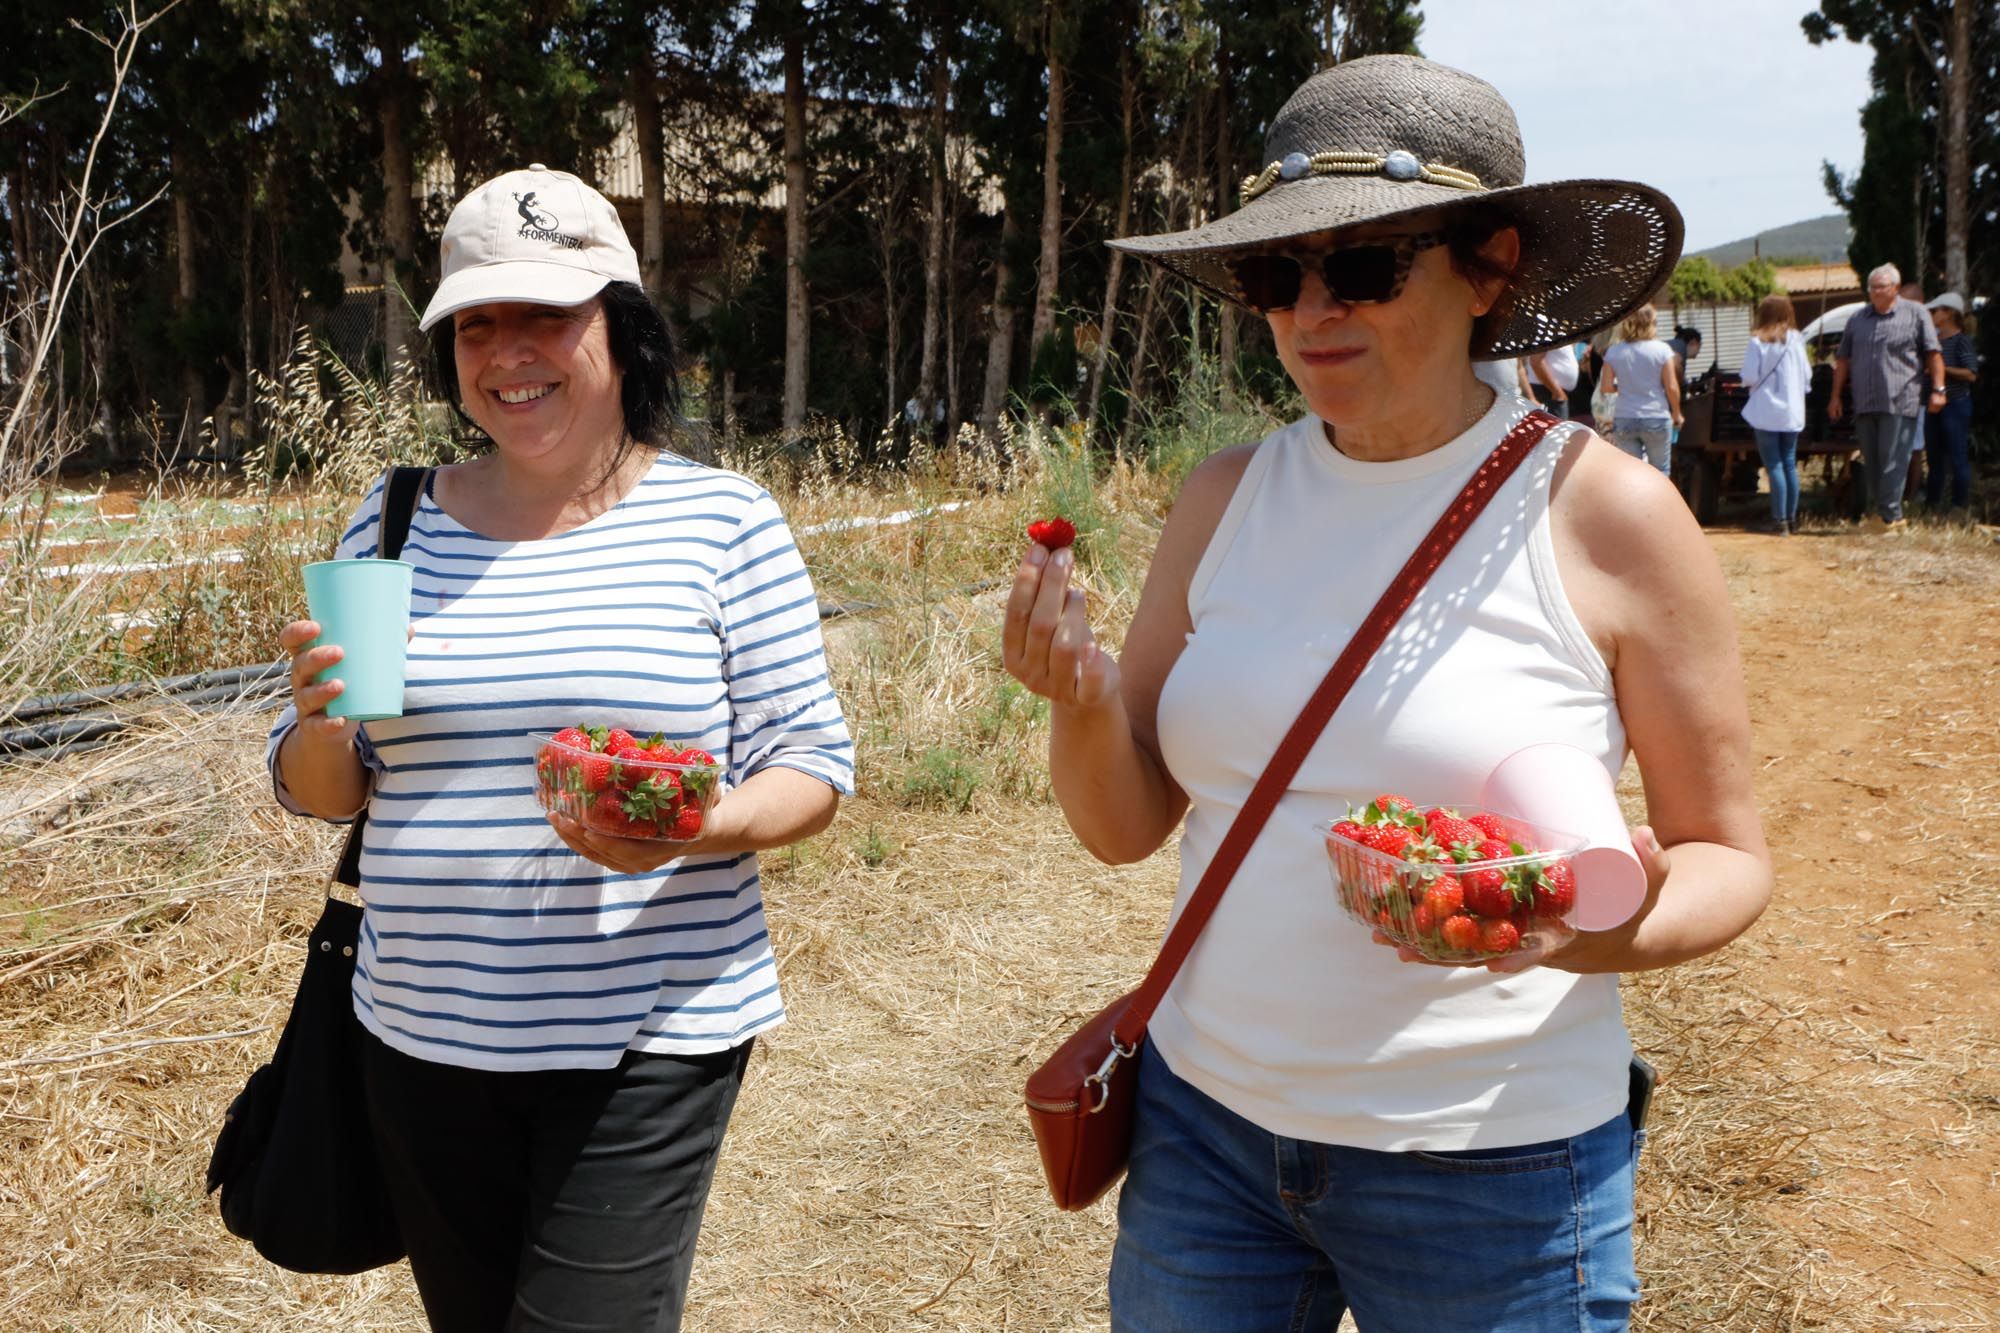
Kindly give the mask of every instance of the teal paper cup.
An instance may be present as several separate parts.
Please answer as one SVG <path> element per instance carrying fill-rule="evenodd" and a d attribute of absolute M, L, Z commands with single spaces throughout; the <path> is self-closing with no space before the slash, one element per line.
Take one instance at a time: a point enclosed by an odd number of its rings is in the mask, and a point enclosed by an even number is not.
<path fill-rule="evenodd" d="M 307 648 L 333 643 L 345 650 L 343 659 L 319 673 L 316 683 L 340 679 L 346 687 L 327 707 L 328 716 L 363 721 L 399 717 L 402 713 L 413 567 L 409 562 L 370 558 L 310 563 L 302 569 L 310 617 L 321 626 L 321 634 Z"/>

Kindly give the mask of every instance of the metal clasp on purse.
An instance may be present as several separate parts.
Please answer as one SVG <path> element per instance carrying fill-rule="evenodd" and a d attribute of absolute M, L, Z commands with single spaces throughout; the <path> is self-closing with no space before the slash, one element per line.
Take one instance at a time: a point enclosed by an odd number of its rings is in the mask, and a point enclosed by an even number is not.
<path fill-rule="evenodd" d="M 1082 1087 L 1087 1090 L 1095 1086 L 1097 1090 L 1096 1102 L 1087 1108 L 1089 1114 L 1095 1114 L 1101 1111 L 1109 1100 L 1109 1081 L 1121 1060 L 1130 1059 L 1136 1055 L 1138 1047 L 1136 1043 L 1129 1047 L 1122 1046 L 1114 1030 L 1110 1038 L 1112 1048 L 1095 1073 L 1086 1077 Z"/>

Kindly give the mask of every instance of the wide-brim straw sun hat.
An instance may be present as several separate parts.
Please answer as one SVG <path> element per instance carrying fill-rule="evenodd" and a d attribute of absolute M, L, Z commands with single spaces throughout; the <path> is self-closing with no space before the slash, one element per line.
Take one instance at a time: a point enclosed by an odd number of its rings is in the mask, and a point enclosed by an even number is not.
<path fill-rule="evenodd" d="M 1191 230 L 1116 240 L 1111 245 L 1164 266 L 1228 301 L 1245 306 L 1228 261 L 1286 240 L 1437 209 L 1489 205 L 1520 231 L 1522 258 L 1499 305 L 1476 325 L 1470 351 L 1475 360 L 1530 355 L 1615 323 L 1664 287 L 1680 255 L 1684 228 L 1678 209 L 1662 192 L 1644 184 L 1617 180 L 1573 180 L 1524 185 L 1525 160 L 1515 113 L 1495 88 L 1468 73 L 1416 57 L 1392 55 L 1355 59 L 1316 74 L 1299 87 L 1278 113 L 1266 137 L 1266 166 L 1243 183 L 1243 205 L 1234 212 Z"/>

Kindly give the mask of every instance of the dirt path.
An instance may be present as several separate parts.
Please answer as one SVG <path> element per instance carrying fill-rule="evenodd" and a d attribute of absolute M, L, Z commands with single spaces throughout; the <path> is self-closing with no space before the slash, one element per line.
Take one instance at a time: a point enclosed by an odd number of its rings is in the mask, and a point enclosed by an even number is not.
<path fill-rule="evenodd" d="M 1847 532 L 1786 539 L 1713 532 L 1742 631 L 1761 805 L 1778 867 L 1777 899 L 1753 932 L 1714 958 L 1625 980 L 1634 1037 L 1663 1071 L 1640 1187 L 1641 1333 L 1918 1333 L 1994 1328 L 2000 1282 L 2000 858 L 1983 829 L 2000 818 L 2000 546 L 1972 531 L 1869 539 Z M 992 594 L 839 623 L 833 661 L 851 716 L 864 719 L 869 782 L 828 832 L 762 865 L 792 1021 L 760 1043 L 705 1222 L 690 1326 L 710 1333 L 821 1329 L 1102 1330 L 1111 1209 L 1061 1215 L 1048 1208 L 1017 1097 L 1025 1069 L 1147 966 L 1172 894 L 1171 854 L 1109 871 L 1085 854 L 1046 800 L 1043 731 L 991 689 Z M 406 1268 L 323 1280 L 281 1274 L 224 1233 L 201 1186 L 212 1126 L 268 1047 L 296 987 L 298 942 L 316 912 L 335 833 L 274 812 L 261 765 L 264 716 L 167 720 L 138 740 L 55 769 L 0 767 L 0 798 L 42 802 L 12 843 L 0 817 L 0 1236 L 0 1329 L 416 1330 L 421 1324 Z M 920 758 L 953 755 L 977 766 L 985 782 L 969 805 L 922 798 Z M 80 955 L 51 933 L 96 922 L 100 942 Z"/>
<path fill-rule="evenodd" d="M 1740 970 L 1729 986 L 1765 1000 L 1768 1025 L 1757 1054 L 1800 1112 L 1796 1150 L 1776 1162 L 1745 1164 L 1767 1189 L 1767 1215 L 1802 1240 L 1821 1266 L 1813 1278 L 1855 1303 L 1908 1312 L 1900 1328 L 1989 1328 L 2000 1303 L 2000 1239 L 1993 1226 L 2000 1166 L 2000 858 L 1983 829 L 2000 811 L 2000 627 L 1990 614 L 2000 588 L 2000 562 L 1984 533 L 1882 538 L 1843 534 L 1784 538 L 1715 533 L 1737 611 L 1755 726 L 1758 793 L 1777 868 L 1777 895 L 1764 921 L 1727 956 Z"/>

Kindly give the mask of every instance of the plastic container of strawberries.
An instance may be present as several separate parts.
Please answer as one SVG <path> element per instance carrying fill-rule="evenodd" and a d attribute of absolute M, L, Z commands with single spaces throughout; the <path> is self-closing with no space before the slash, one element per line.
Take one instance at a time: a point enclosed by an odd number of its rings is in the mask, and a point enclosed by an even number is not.
<path fill-rule="evenodd" d="M 1472 807 L 1417 807 L 1390 815 L 1372 803 L 1344 820 L 1319 823 L 1335 891 L 1348 917 L 1437 963 L 1484 962 L 1524 953 L 1540 954 L 1558 947 L 1575 936 L 1575 880 L 1567 858 L 1585 846 L 1583 838 L 1499 812 Z M 1457 828 L 1437 824 L 1432 815 L 1468 822 L 1475 815 L 1496 819 L 1507 837 L 1466 838 L 1432 834 L 1432 828 Z M 1355 829 L 1377 840 L 1388 823 L 1398 823 L 1415 835 L 1398 851 L 1383 850 L 1356 838 Z M 1405 839 L 1390 835 L 1390 846 Z"/>
<path fill-rule="evenodd" d="M 720 791 L 720 766 L 713 761 L 616 756 L 558 741 L 553 734 L 534 734 L 537 797 L 543 809 L 572 818 L 591 830 L 617 837 L 670 841 L 690 841 L 700 835 Z"/>

